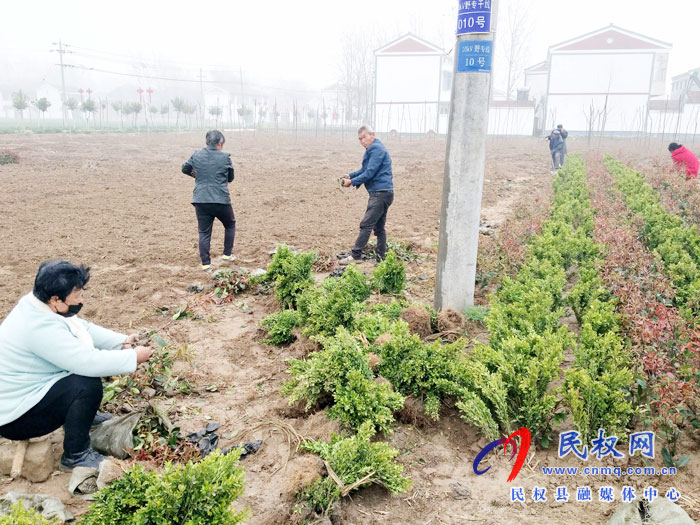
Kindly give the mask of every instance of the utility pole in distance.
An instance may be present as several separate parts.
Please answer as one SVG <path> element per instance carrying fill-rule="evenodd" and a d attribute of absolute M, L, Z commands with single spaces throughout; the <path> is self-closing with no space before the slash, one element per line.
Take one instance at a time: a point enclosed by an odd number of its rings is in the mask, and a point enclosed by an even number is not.
<path fill-rule="evenodd" d="M 63 127 L 65 127 L 66 115 L 66 107 L 65 109 L 66 95 L 65 82 L 64 69 L 63 54 L 71 51 L 64 50 L 63 45 L 61 40 L 59 39 L 58 43 L 52 43 L 53 45 L 57 45 L 58 49 L 51 50 L 59 54 L 61 73 L 61 85 L 62 89 L 61 94 L 61 100 L 62 106 L 61 108 L 63 120 Z"/>
<path fill-rule="evenodd" d="M 497 12 L 496 0 L 459 0 L 457 35 L 455 50 L 454 70 L 446 153 L 435 295 L 434 302 L 436 308 L 451 308 L 461 312 L 468 306 L 473 306 L 481 205 L 485 163 L 486 138 L 488 127 L 488 110 L 491 87 L 491 68 L 494 40 L 493 27 Z"/>

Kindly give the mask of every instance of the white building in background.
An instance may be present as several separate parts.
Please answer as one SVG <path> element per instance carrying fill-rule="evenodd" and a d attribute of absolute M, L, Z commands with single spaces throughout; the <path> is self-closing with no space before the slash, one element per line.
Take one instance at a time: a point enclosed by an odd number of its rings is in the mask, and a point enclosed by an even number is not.
<path fill-rule="evenodd" d="M 687 137 L 692 136 L 694 142 L 696 136 L 700 131 L 700 67 L 672 78 L 672 91 L 670 97 L 659 97 L 648 102 L 649 114 L 647 130 L 651 133 L 673 136 L 680 140 L 683 136 Z"/>
<path fill-rule="evenodd" d="M 436 46 L 410 33 L 376 50 L 375 103 L 374 123 L 377 131 L 424 134 L 430 132 L 445 134 L 448 130 L 453 72 L 453 58 Z M 532 135 L 535 104 L 527 100 L 506 101 L 504 96 L 494 89 L 489 118 L 489 133 L 499 135 Z"/>
<path fill-rule="evenodd" d="M 668 72 L 668 60 L 672 45 L 616 26 L 611 25 L 549 47 L 548 59 L 525 70 L 525 87 L 519 90 L 517 100 L 505 100 L 494 90 L 489 111 L 489 135 L 529 135 L 547 132 L 561 122 L 569 131 L 626 134 L 647 131 L 656 132 L 658 103 L 654 100 L 664 94 Z M 397 131 L 407 133 L 447 132 L 453 71 L 452 58 L 438 47 L 409 33 L 376 51 L 374 127 L 381 132 Z M 673 77 L 678 87 L 692 77 L 694 70 L 682 78 Z M 683 120 L 677 127 L 690 127 L 690 121 Z M 688 104 L 693 105 L 694 100 L 687 99 Z"/>
<path fill-rule="evenodd" d="M 488 131 L 489 135 L 508 136 L 512 135 L 531 136 L 533 133 L 533 125 L 535 117 L 535 111 L 536 105 L 535 101 L 523 100 L 492 100 L 489 105 L 489 116 Z"/>
<path fill-rule="evenodd" d="M 700 67 L 679 75 L 672 77 L 671 99 L 679 99 L 686 95 L 686 93 L 693 93 L 700 92 Z"/>
<path fill-rule="evenodd" d="M 539 101 L 546 98 L 548 86 L 549 64 L 547 61 L 543 61 L 524 70 L 524 85 L 529 88 L 529 95 L 532 100 Z"/>
<path fill-rule="evenodd" d="M 524 84 L 529 90 L 529 99 L 535 103 L 533 129 L 535 134 L 541 134 L 544 130 L 544 119 L 548 88 L 549 68 L 549 62 L 543 61 L 524 70 Z"/>
<path fill-rule="evenodd" d="M 667 75 L 668 58 L 672 45 L 610 24 L 606 27 L 550 47 L 548 55 L 547 95 L 543 118 L 546 130 L 561 122 L 570 131 L 616 132 L 629 133 L 647 129 L 647 105 L 652 97 L 664 94 Z"/>
<path fill-rule="evenodd" d="M 446 133 L 447 126 L 452 78 L 452 69 L 451 62 L 442 49 L 412 34 L 408 33 L 375 51 L 375 106 L 374 119 L 376 131 L 387 132 L 394 130 L 404 133 L 425 133 L 431 130 L 438 133 Z"/>

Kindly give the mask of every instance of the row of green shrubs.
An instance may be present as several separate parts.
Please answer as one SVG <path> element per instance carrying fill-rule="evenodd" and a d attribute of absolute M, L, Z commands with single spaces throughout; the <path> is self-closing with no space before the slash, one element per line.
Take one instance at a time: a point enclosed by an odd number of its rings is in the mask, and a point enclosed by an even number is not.
<path fill-rule="evenodd" d="M 587 220 L 575 198 L 566 191 L 568 179 L 575 161 L 572 155 L 565 166 L 554 178 L 554 199 L 551 217 L 543 224 L 541 233 L 531 239 L 525 263 L 515 278 L 505 278 L 500 289 L 491 297 L 489 314 L 486 318 L 486 326 L 489 332 L 489 345 L 477 344 L 470 358 L 473 368 L 479 371 L 475 389 L 479 399 L 487 406 L 491 418 L 479 423 L 476 416 L 483 419 L 482 409 L 475 414 L 465 413 L 492 440 L 502 431 L 507 434 L 525 425 L 535 437 L 546 438 L 551 431 L 554 415 L 559 403 L 558 397 L 551 385 L 557 379 L 566 348 L 573 344 L 573 339 L 567 328 L 559 325 L 564 312 L 563 292 L 566 281 L 566 269 L 586 256 L 589 249 Z"/>
<path fill-rule="evenodd" d="M 682 315 L 689 320 L 700 311 L 700 235 L 696 225 L 686 226 L 681 218 L 666 211 L 660 203 L 658 194 L 644 179 L 642 175 L 608 155 L 605 159 L 606 170 L 614 177 L 617 187 L 624 195 L 627 206 L 642 218 L 644 222 L 641 234 L 643 240 L 649 249 L 660 256 L 674 285 L 675 291 L 675 301 Z"/>
<path fill-rule="evenodd" d="M 363 274 L 351 264 L 339 279 L 327 279 L 320 285 L 314 286 L 307 284 L 296 302 L 297 310 L 281 310 L 261 322 L 269 331 L 268 344 L 286 344 L 293 338 L 292 329 L 299 326 L 304 334 L 314 339 L 322 347 L 304 359 L 290 359 L 288 373 L 293 377 L 283 385 L 282 393 L 288 397 L 290 404 L 303 403 L 307 410 L 319 405 L 330 404 L 329 416 L 341 420 L 347 428 L 355 430 L 369 421 L 376 431 L 388 432 L 395 423 L 394 413 L 403 407 L 405 396 L 411 395 L 423 401 L 426 414 L 433 419 L 438 419 L 442 399 L 455 396 L 467 405 L 475 398 L 467 387 L 474 383 L 474 375 L 463 357 L 467 342 L 463 339 L 451 344 L 443 344 L 439 341 L 427 344 L 417 335 L 411 333 L 407 324 L 399 319 L 407 305 L 405 301 L 394 300 L 389 304 L 380 303 L 371 305 L 366 302 L 372 287 Z M 304 254 L 293 255 L 286 247 L 280 246 L 269 266 L 268 273 L 275 278 L 277 298 L 282 305 L 289 304 L 281 290 L 299 289 L 298 281 L 304 273 L 295 270 L 296 260 L 309 266 Z M 385 260 L 374 272 L 372 282 L 377 290 L 383 289 L 376 283 L 391 281 L 397 291 L 405 278 L 404 265 L 390 252 Z M 370 352 L 381 357 L 375 371 L 387 381 L 377 380 L 369 362 Z M 438 315 L 431 307 L 424 307 L 432 321 Z M 382 333 L 388 336 L 380 343 L 375 342 Z"/>
<path fill-rule="evenodd" d="M 374 288 L 382 294 L 401 294 L 405 285 L 405 268 L 403 264 L 392 251 L 388 252 L 386 259 L 375 267 L 371 281 L 352 264 L 347 267 L 341 277 L 325 279 L 320 285 L 316 285 L 313 277 L 312 266 L 315 256 L 314 252 L 302 253 L 295 253 L 285 245 L 278 245 L 266 273 L 258 279 L 259 282 L 274 284 L 276 297 L 283 310 L 267 317 L 261 324 L 268 330 L 269 336 L 264 342 L 275 345 L 291 343 L 294 339 L 292 330 L 297 327 L 302 327 L 302 331 L 306 336 L 323 335 L 333 335 L 339 326 L 351 327 L 355 317 L 362 309 L 362 304 L 369 296 Z"/>
<path fill-rule="evenodd" d="M 620 317 L 615 312 L 616 300 L 604 286 L 599 270 L 602 263 L 602 248 L 594 245 L 589 236 L 586 256 L 579 261 L 578 280 L 566 295 L 566 302 L 572 309 L 580 326 L 580 332 L 577 343 L 574 347 L 574 361 L 572 369 L 566 371 L 562 387 L 564 401 L 584 442 L 588 442 L 597 435 L 598 429 L 603 429 L 610 435 L 624 436 L 626 428 L 634 412 L 630 399 L 630 386 L 633 380 L 630 355 L 620 334 Z M 593 212 L 587 185 L 585 181 L 585 168 L 582 161 L 577 158 L 569 165 L 567 190 L 560 194 L 569 194 L 569 202 L 575 201 L 581 208 L 577 215 L 583 218 L 587 235 L 591 234 L 593 226 Z M 562 221 L 575 220 L 573 216 L 564 214 Z"/>
<path fill-rule="evenodd" d="M 302 448 L 320 455 L 327 463 L 344 487 L 358 487 L 375 482 L 394 492 L 404 492 L 411 486 L 410 479 L 403 474 L 403 466 L 393 460 L 400 452 L 381 441 L 370 441 L 377 431 L 388 432 L 394 422 L 394 412 L 403 408 L 404 396 L 394 391 L 389 383 L 377 381 L 370 365 L 367 335 L 363 338 L 357 336 L 366 331 L 372 341 L 400 316 L 403 309 L 400 302 L 394 300 L 390 305 L 379 304 L 371 308 L 365 302 L 374 289 L 381 293 L 401 294 L 405 285 L 405 267 L 392 250 L 374 271 L 372 279 L 368 279 L 355 265 L 349 265 L 339 278 L 329 278 L 317 285 L 313 278 L 312 267 L 314 253 L 293 253 L 286 245 L 279 245 L 265 275 L 260 278 L 261 282 L 274 284 L 276 297 L 283 309 L 265 318 L 260 324 L 268 330 L 267 344 L 287 344 L 296 339 L 293 330 L 298 327 L 303 334 L 314 339 L 322 348 L 303 359 L 290 359 L 288 373 L 292 376 L 281 388 L 291 404 L 302 403 L 307 410 L 322 404 L 330 404 L 329 417 L 340 420 L 347 429 L 356 432 L 349 437 L 333 436 L 331 443 L 309 440 L 304 442 Z M 339 484 L 329 476 L 317 480 L 302 491 L 300 498 L 306 501 L 318 512 L 326 512 L 344 493 Z"/>
<path fill-rule="evenodd" d="M 505 278 L 500 289 L 491 297 L 490 310 L 485 322 L 489 332 L 489 345 L 477 343 L 468 359 L 474 381 L 470 389 L 476 396 L 470 408 L 458 404 L 465 418 L 480 428 L 487 437 L 494 438 L 500 431 L 508 434 L 523 425 L 546 446 L 556 418 L 565 418 L 562 403 L 572 412 L 574 424 L 584 437 L 601 428 L 618 429 L 629 421 L 631 409 L 623 394 L 631 382 L 631 374 L 625 365 L 622 343 L 617 334 L 618 324 L 614 309 L 601 285 L 597 270 L 600 248 L 592 241 L 593 216 L 585 180 L 585 171 L 581 157 L 573 156 L 554 178 L 554 196 L 551 216 L 543 225 L 541 233 L 530 240 L 526 261 L 515 278 Z M 582 325 L 582 335 L 579 341 L 560 322 L 566 305 L 571 306 Z M 572 369 L 566 372 L 562 386 L 556 388 L 553 383 L 560 378 L 560 368 L 566 348 L 573 348 L 576 359 Z M 565 298 L 564 292 L 568 270 L 574 279 L 576 267 L 580 270 L 578 282 Z"/>

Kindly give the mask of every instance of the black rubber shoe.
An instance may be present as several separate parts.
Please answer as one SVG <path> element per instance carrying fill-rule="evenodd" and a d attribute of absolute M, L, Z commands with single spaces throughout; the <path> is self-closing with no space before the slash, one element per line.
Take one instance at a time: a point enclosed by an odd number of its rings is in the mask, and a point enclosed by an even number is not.
<path fill-rule="evenodd" d="M 100 412 L 98 411 L 95 416 L 91 425 L 93 427 L 111 419 L 112 419 L 112 414 L 111 414 L 104 412 Z"/>
<path fill-rule="evenodd" d="M 101 462 L 108 458 L 96 452 L 93 448 L 89 448 L 84 451 L 78 453 L 67 455 L 64 453 L 61 459 L 60 470 L 65 471 L 70 471 L 74 468 L 79 467 L 98 468 Z"/>

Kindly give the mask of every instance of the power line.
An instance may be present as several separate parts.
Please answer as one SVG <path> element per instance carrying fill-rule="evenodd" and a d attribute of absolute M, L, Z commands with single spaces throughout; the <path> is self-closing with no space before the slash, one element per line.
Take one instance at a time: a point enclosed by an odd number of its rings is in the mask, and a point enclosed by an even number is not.
<path fill-rule="evenodd" d="M 180 78 L 138 74 L 139 73 L 129 73 L 113 71 L 97 68 L 74 64 L 63 64 L 63 67 L 71 68 L 116 75 L 137 78 L 178 82 L 193 83 L 220 84 L 235 84 L 239 82 L 238 80 L 205 80 Z M 320 89 L 316 90 L 269 86 L 265 85 L 248 83 L 248 87 L 254 87 L 263 89 L 280 91 L 285 92 L 312 93 L 321 93 L 329 90 Z"/>
<path fill-rule="evenodd" d="M 124 76 L 158 80 L 162 80 L 178 82 L 184 82 L 199 83 L 200 79 L 191 79 L 168 77 L 164 77 L 151 75 L 147 75 L 135 73 L 129 73 L 106 70 L 104 69 L 74 64 L 64 64 L 64 67 L 68 67 L 78 69 L 117 75 Z M 209 83 L 233 83 L 236 81 L 203 80 L 200 82 Z"/>
<path fill-rule="evenodd" d="M 155 60 L 138 57 L 131 55 L 95 50 L 95 49 L 78 46 L 63 44 L 65 47 L 106 55 L 124 58 L 134 61 L 145 63 L 150 62 L 157 67 L 158 62 L 166 62 L 178 65 L 189 65 L 197 68 L 201 67 L 210 68 L 224 68 L 239 67 L 238 64 L 219 65 L 211 64 L 198 64 L 187 62 L 168 60 L 170 59 L 159 59 Z"/>

